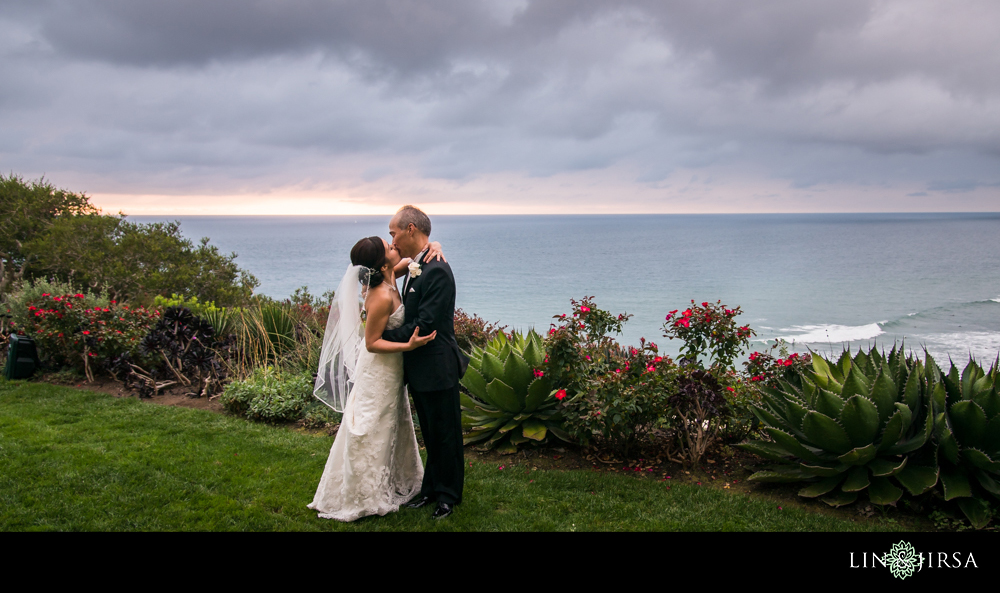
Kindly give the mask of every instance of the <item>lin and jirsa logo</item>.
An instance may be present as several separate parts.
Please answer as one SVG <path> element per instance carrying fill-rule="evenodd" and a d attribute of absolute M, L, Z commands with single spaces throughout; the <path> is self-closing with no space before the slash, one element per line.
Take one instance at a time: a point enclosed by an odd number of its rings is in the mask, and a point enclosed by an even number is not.
<path fill-rule="evenodd" d="M 874 553 L 862 552 L 859 559 L 854 552 L 850 552 L 850 568 L 873 568 L 878 567 L 887 568 L 894 577 L 901 579 L 905 579 L 918 573 L 925 568 L 978 568 L 972 553 L 952 552 L 936 552 L 918 553 L 909 542 L 900 541 L 887 552 L 881 555 Z"/>

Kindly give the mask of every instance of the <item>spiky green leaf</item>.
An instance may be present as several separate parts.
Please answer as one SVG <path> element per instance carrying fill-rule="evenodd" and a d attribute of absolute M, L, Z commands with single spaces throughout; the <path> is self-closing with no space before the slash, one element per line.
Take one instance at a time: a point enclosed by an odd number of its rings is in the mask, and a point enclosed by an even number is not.
<path fill-rule="evenodd" d="M 972 496 L 971 486 L 966 473 L 960 469 L 956 468 L 941 468 L 939 479 L 942 484 L 944 492 L 945 500 L 951 500 L 957 498 Z"/>
<path fill-rule="evenodd" d="M 523 429 L 523 436 L 529 439 L 541 442 L 545 440 L 547 430 L 544 423 L 535 419 L 527 419 L 522 423 Z"/>
<path fill-rule="evenodd" d="M 821 500 L 830 506 L 835 507 L 843 506 L 854 503 L 858 497 L 858 492 L 845 492 L 842 490 L 836 490 L 821 498 Z"/>
<path fill-rule="evenodd" d="M 870 482 L 868 475 L 868 469 L 864 466 L 855 466 L 849 470 L 842 486 L 842 490 L 846 492 L 858 492 L 868 487 Z"/>
<path fill-rule="evenodd" d="M 950 407 L 949 414 L 954 434 L 959 443 L 965 446 L 979 446 L 985 434 L 987 419 L 985 413 L 979 405 L 970 400 L 961 400 Z"/>
<path fill-rule="evenodd" d="M 844 464 L 853 466 L 864 465 L 875 458 L 877 454 L 877 448 L 875 444 L 856 448 L 838 457 L 839 461 Z"/>
<path fill-rule="evenodd" d="M 840 420 L 854 447 L 863 447 L 873 443 L 878 432 L 880 420 L 880 412 L 868 398 L 860 395 L 851 396 L 845 403 L 841 412 Z"/>
<path fill-rule="evenodd" d="M 487 391 L 490 402 L 505 412 L 518 413 L 522 411 L 524 402 L 517 395 L 511 387 L 499 379 L 495 379 L 487 385 Z"/>
<path fill-rule="evenodd" d="M 928 491 L 937 484 L 939 476 L 939 468 L 913 465 L 909 465 L 894 475 L 895 479 L 909 491 L 911 495 L 917 496 Z"/>
<path fill-rule="evenodd" d="M 882 505 L 896 503 L 903 494 L 903 490 L 892 484 L 888 478 L 880 477 L 872 477 L 868 490 L 869 499 L 872 503 Z"/>
<path fill-rule="evenodd" d="M 873 476 L 886 477 L 895 475 L 901 471 L 907 466 L 908 457 L 894 458 L 879 457 L 870 461 L 867 465 Z"/>
<path fill-rule="evenodd" d="M 799 497 L 814 498 L 827 494 L 839 485 L 844 478 L 844 474 L 838 474 L 834 476 L 824 478 L 801 489 L 798 493 Z"/>
<path fill-rule="evenodd" d="M 825 450 L 840 454 L 846 453 L 852 449 L 851 440 L 841 425 L 829 416 L 817 412 L 809 411 L 803 420 L 802 430 L 811 443 Z"/>

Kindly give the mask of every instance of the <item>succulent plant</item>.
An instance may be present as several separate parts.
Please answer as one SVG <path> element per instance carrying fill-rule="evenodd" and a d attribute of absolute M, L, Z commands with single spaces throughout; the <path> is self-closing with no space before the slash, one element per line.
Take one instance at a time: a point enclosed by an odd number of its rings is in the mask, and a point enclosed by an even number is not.
<path fill-rule="evenodd" d="M 812 356 L 812 369 L 789 380 L 780 380 L 778 389 L 764 388 L 763 406 L 753 409 L 772 440 L 747 443 L 740 447 L 779 463 L 772 469 L 755 473 L 750 480 L 778 482 L 811 481 L 798 493 L 804 497 L 819 497 L 834 507 L 854 502 L 861 491 L 867 491 L 870 500 L 877 504 L 895 503 L 902 495 L 904 488 L 915 496 L 932 489 L 938 481 L 937 465 L 914 463 L 910 456 L 930 441 L 935 419 L 932 407 L 928 405 L 930 384 L 921 363 L 893 347 L 887 358 L 874 349 L 869 354 L 861 351 L 852 358 L 846 351 L 834 365 L 817 356 Z"/>
<path fill-rule="evenodd" d="M 933 394 L 933 407 L 936 419 L 936 458 L 940 468 L 940 480 L 945 500 L 954 500 L 976 528 L 984 526 L 990 521 L 990 513 L 986 501 L 986 494 L 1000 499 L 1000 396 L 997 383 L 998 367 L 996 362 L 987 373 L 972 359 L 960 374 L 952 362 L 948 375 L 941 375 Z"/>
<path fill-rule="evenodd" d="M 555 408 L 558 402 L 551 384 L 541 369 L 544 363 L 545 351 L 541 337 L 531 329 L 526 336 L 514 331 L 509 339 L 501 332 L 483 348 L 474 347 L 470 355 L 470 364 L 461 384 L 468 393 L 461 393 L 462 423 L 467 432 L 464 444 L 483 442 L 501 452 L 515 452 L 519 445 L 530 442 L 544 442 L 550 434 L 568 442 L 569 437 L 561 428 L 561 416 Z"/>

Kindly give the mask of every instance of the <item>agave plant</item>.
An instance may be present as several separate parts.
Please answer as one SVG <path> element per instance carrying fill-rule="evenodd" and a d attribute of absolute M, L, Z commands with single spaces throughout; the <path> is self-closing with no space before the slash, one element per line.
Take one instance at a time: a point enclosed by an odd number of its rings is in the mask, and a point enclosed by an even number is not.
<path fill-rule="evenodd" d="M 929 404 L 929 385 L 920 362 L 906 356 L 894 347 L 887 358 L 873 349 L 868 355 L 862 351 L 852 358 L 846 350 L 836 364 L 830 364 L 819 356 L 812 356 L 812 370 L 782 381 L 777 389 L 764 389 L 763 406 L 753 409 L 773 441 L 754 441 L 740 446 L 779 464 L 771 469 L 754 474 L 750 480 L 777 482 L 811 481 L 798 494 L 804 497 L 820 497 L 833 507 L 853 503 L 864 490 L 875 504 L 895 503 L 903 493 L 898 484 L 915 496 L 929 490 L 939 481 L 936 464 L 913 463 L 910 454 L 919 450 L 931 439 L 934 423 L 933 409 Z"/>
<path fill-rule="evenodd" d="M 1000 499 L 1000 396 L 997 383 L 998 367 L 996 362 L 987 373 L 972 359 L 960 375 L 953 363 L 948 374 L 941 376 L 933 395 L 933 406 L 937 420 L 935 435 L 937 461 L 940 467 L 940 478 L 945 500 L 954 500 L 976 528 L 984 527 L 990 521 L 990 514 L 986 501 L 986 493 Z"/>
<path fill-rule="evenodd" d="M 518 446 L 530 441 L 544 442 L 550 434 L 568 442 L 569 436 L 562 430 L 560 413 L 555 409 L 558 402 L 554 395 L 553 387 L 540 370 L 544 362 L 545 352 L 541 337 L 531 329 L 526 336 L 514 331 L 509 339 L 501 332 L 483 348 L 474 347 L 470 355 L 470 365 L 460 384 L 469 392 L 461 394 L 462 418 L 463 427 L 468 431 L 464 439 L 465 445 L 484 441 L 490 447 L 506 453 L 516 452 Z"/>

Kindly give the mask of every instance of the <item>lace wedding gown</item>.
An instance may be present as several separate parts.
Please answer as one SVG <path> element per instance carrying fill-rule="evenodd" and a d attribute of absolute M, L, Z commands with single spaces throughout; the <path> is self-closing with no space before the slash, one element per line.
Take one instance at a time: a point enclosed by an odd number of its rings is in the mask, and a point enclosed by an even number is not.
<path fill-rule="evenodd" d="M 344 410 L 343 417 L 313 501 L 307 506 L 320 512 L 319 517 L 347 521 L 370 515 L 383 515 L 398 510 L 399 506 L 415 496 L 421 488 L 423 468 L 419 455 L 408 398 L 404 390 L 402 353 L 371 353 L 362 348 L 356 369 L 356 380 Z M 401 304 L 387 321 L 387 330 L 402 326 L 404 309 Z"/>

